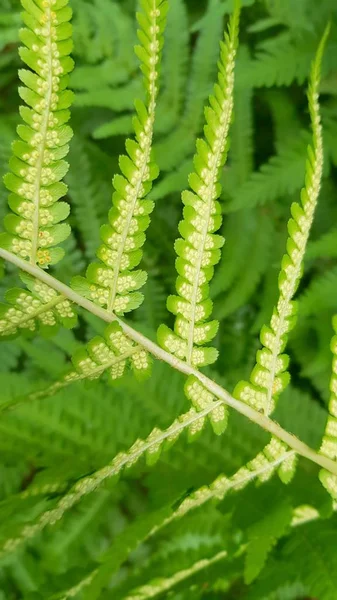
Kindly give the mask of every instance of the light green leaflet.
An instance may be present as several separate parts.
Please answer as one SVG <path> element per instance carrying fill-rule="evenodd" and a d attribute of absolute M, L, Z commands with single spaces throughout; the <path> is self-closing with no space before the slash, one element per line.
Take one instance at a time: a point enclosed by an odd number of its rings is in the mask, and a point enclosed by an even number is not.
<path fill-rule="evenodd" d="M 301 204 L 294 202 L 291 207 L 292 218 L 288 221 L 288 229 L 289 235 L 285 254 L 283 258 L 279 278 L 279 298 L 277 304 L 274 308 L 269 327 L 263 326 L 261 333 L 261 341 L 264 347 L 257 352 L 256 364 L 251 374 L 249 382 L 241 382 L 235 387 L 234 396 L 269 415 L 274 410 L 277 397 L 285 388 L 290 380 L 287 370 L 289 360 L 287 355 L 283 354 L 287 341 L 288 334 L 295 324 L 297 307 L 293 299 L 302 275 L 303 267 L 303 261 L 321 185 L 323 169 L 323 148 L 322 129 L 318 97 L 322 56 L 329 31 L 329 26 L 325 31 L 312 66 L 308 94 L 309 106 L 313 135 L 312 146 L 308 146 L 308 155 L 306 169 L 306 184 L 301 193 Z"/>
<path fill-rule="evenodd" d="M 141 270 L 134 270 L 142 258 L 142 247 L 145 241 L 145 232 L 150 222 L 150 216 L 155 204 L 147 198 L 152 186 L 152 181 L 159 175 L 158 167 L 152 160 L 151 155 L 158 89 L 159 70 L 168 3 L 164 0 L 142 0 L 143 12 L 136 15 L 139 25 L 138 36 L 141 44 L 135 48 L 141 63 L 147 97 L 147 105 L 138 99 L 135 103 L 137 114 L 133 122 L 137 140 L 126 140 L 127 155 L 122 155 L 119 159 L 119 164 L 122 175 L 118 174 L 113 179 L 114 191 L 112 200 L 113 206 L 109 213 L 109 224 L 101 227 L 101 237 L 103 244 L 99 247 L 97 255 L 101 262 L 89 264 L 85 278 L 74 278 L 72 287 L 109 311 L 120 315 L 139 307 L 144 297 L 138 290 L 146 283 L 147 274 Z"/>
<path fill-rule="evenodd" d="M 56 263 L 64 256 L 64 250 L 56 246 L 67 238 L 70 232 L 70 225 L 60 222 L 67 218 L 70 205 L 59 200 L 67 193 L 67 186 L 61 181 L 68 170 L 68 163 L 64 160 L 68 152 L 73 130 L 66 124 L 70 117 L 69 108 L 73 95 L 67 88 L 70 72 L 73 67 L 73 60 L 69 57 L 72 47 L 72 27 L 70 23 L 72 12 L 66 0 L 22 0 L 23 17 L 26 27 L 19 32 L 24 46 L 20 48 L 20 56 L 29 69 L 19 69 L 19 76 L 25 87 L 20 87 L 19 92 L 26 105 L 19 108 L 23 123 L 16 128 L 19 138 L 12 145 L 13 155 L 9 163 L 12 172 L 5 175 L 4 182 L 10 193 L 8 203 L 12 212 L 5 217 L 4 222 L 7 233 L 0 234 L 0 245 L 29 262 L 44 268 Z M 14 335 L 21 331 L 35 331 L 38 323 L 41 330 L 54 328 L 59 322 L 67 327 L 73 327 L 77 321 L 76 314 L 69 300 L 37 281 L 22 274 L 21 278 L 31 291 L 17 288 L 9 290 L 5 296 L 8 305 L 2 304 L 0 310 L 0 336 Z"/>
<path fill-rule="evenodd" d="M 337 335 L 334 335 L 331 342 L 331 349 L 333 354 L 332 373 L 330 384 L 330 391 L 329 414 L 324 436 L 321 447 L 320 452 L 333 460 L 337 460 Z M 337 500 L 337 477 L 326 471 L 322 470 L 320 473 L 320 479 L 333 498 Z M 337 334 L 337 316 L 335 316 L 333 320 L 334 333 Z"/>
<path fill-rule="evenodd" d="M 207 321 L 212 311 L 212 303 L 209 297 L 209 282 L 213 276 L 214 266 L 220 259 L 220 250 L 225 240 L 215 233 L 220 227 L 222 221 L 220 204 L 217 200 L 222 192 L 219 182 L 221 171 L 227 157 L 229 127 L 232 120 L 235 58 L 238 41 L 239 7 L 238 2 L 229 24 L 229 31 L 221 45 L 218 80 L 206 112 L 205 140 L 197 140 L 197 152 L 194 158 L 195 172 L 190 175 L 189 182 L 193 191 L 185 191 L 182 196 L 185 207 L 182 220 L 179 226 L 181 238 L 176 241 L 177 256 L 176 267 L 179 275 L 176 282 L 177 296 L 170 296 L 168 300 L 168 308 L 176 317 L 173 331 L 164 325 L 159 328 L 158 337 L 161 346 L 174 355 L 191 365 L 199 367 L 213 363 L 217 357 L 217 351 L 213 348 L 203 346 L 215 337 L 218 327 L 218 321 Z"/>
<path fill-rule="evenodd" d="M 22 16 L 27 27 L 19 32 L 24 46 L 20 50 L 20 57 L 31 70 L 23 69 L 19 71 L 19 76 L 25 87 L 19 89 L 20 95 L 27 105 L 20 108 L 20 113 L 25 125 L 19 125 L 17 131 L 20 139 L 13 143 L 13 156 L 10 161 L 11 173 L 5 176 L 4 180 L 7 187 L 12 193 L 9 197 L 9 205 L 13 213 L 5 217 L 5 227 L 9 233 L 1 235 L 0 242 L 2 246 L 23 258 L 42 267 L 58 262 L 64 254 L 63 249 L 54 247 L 70 235 L 70 225 L 60 224 L 69 214 L 69 205 L 58 201 L 67 192 L 67 187 L 61 181 L 68 169 L 68 163 L 63 160 L 68 152 L 68 143 L 72 136 L 72 129 L 66 124 L 70 117 L 69 109 L 73 95 L 67 88 L 69 78 L 68 74 L 73 68 L 73 61 L 69 56 L 72 46 L 72 28 L 69 22 L 72 12 L 65 0 L 21 0 L 25 11 Z"/>

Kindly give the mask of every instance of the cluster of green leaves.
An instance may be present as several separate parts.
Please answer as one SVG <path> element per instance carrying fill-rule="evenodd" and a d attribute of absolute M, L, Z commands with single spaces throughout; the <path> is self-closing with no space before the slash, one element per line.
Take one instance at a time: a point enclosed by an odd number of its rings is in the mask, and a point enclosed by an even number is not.
<path fill-rule="evenodd" d="M 71 74 L 69 14 L 66 0 L 53 2 L 59 17 L 55 39 L 57 56 L 55 90 L 43 84 L 49 76 L 36 61 L 33 45 L 45 45 L 36 23 L 50 0 L 21 0 L 26 15 L 21 56 L 29 68 L 18 73 L 25 86 L 20 97 L 32 107 L 20 111 L 26 125 L 20 124 L 7 178 L 12 214 L 6 217 L 6 246 L 41 267 L 54 263 L 53 272 L 63 282 L 83 272 L 88 260 L 92 262 L 85 277 L 75 277 L 72 286 L 97 304 L 120 314 L 137 309 L 130 319 L 151 339 L 160 323 L 159 340 L 175 356 L 198 368 L 216 362 L 207 373 L 231 390 L 243 377 L 234 395 L 270 415 L 284 389 L 272 418 L 325 456 L 336 461 L 336 341 L 331 342 L 334 355 L 329 399 L 331 319 L 336 310 L 337 241 L 335 223 L 337 103 L 337 9 L 333 0 L 270 1 L 243 0 L 241 41 L 235 69 L 234 118 L 231 128 L 231 151 L 226 166 L 239 12 L 235 12 L 221 49 L 218 81 L 206 112 L 205 141 L 199 140 L 194 158 L 196 135 L 202 135 L 203 108 L 215 80 L 219 41 L 234 2 L 170 0 L 165 33 L 167 2 L 143 0 L 138 21 L 142 75 L 133 48 L 137 38 L 134 0 L 72 0 L 75 69 Z M 10 267 L 1 288 L 7 291 L 1 310 L 0 382 L 1 386 L 0 547 L 0 599 L 46 600 L 143 599 L 152 597 L 299 600 L 307 596 L 335 600 L 337 563 L 335 506 L 336 478 L 321 470 L 322 488 L 315 465 L 300 459 L 287 446 L 238 415 L 231 413 L 192 376 L 185 380 L 165 365 L 155 362 L 151 379 L 143 380 L 152 366 L 148 353 L 127 337 L 116 323 L 106 328 L 95 317 L 80 313 L 80 328 L 69 330 L 78 322 L 73 305 L 49 287 L 26 275 L 19 276 L 28 289 L 19 288 L 16 275 Z M 18 110 L 17 81 L 20 8 L 18 0 L 4 0 L 0 13 L 0 169 L 7 173 Z M 305 158 L 310 136 L 304 92 L 311 64 L 328 18 L 332 20 L 321 81 L 325 158 L 320 201 L 312 224 L 322 166 L 316 88 L 309 91 L 314 137 L 306 169 Z M 184 215 L 179 227 L 176 295 L 168 300 L 175 324 L 165 310 L 165 299 L 173 291 L 176 280 L 174 242 L 181 213 L 180 193 L 194 169 L 184 196 Z M 75 92 L 68 171 L 64 160 L 70 139 L 67 83 Z M 42 132 L 43 160 L 34 172 L 34 131 Z M 292 217 L 277 299 L 277 278 L 286 240 L 286 224 L 292 202 Z M 286 390 L 288 363 L 282 353 L 288 334 L 292 383 Z M 295 309 L 293 298 L 300 278 L 297 327 L 293 329 Z M 48 87 L 49 110 L 35 107 Z M 1 216 L 6 213 L 7 192 L 0 188 Z M 271 321 L 262 334 L 263 350 L 259 350 L 257 335 L 263 324 Z M 311 224 L 313 234 L 303 263 L 304 248 Z M 122 135 L 132 136 L 123 155 Z M 276 352 L 269 342 L 272 335 L 279 336 Z M 296 203 L 307 171 L 301 206 Z M 112 209 L 110 185 L 112 172 L 115 176 Z M 216 349 L 202 346 L 213 339 Z M 132 120 L 135 96 L 137 116 Z"/>

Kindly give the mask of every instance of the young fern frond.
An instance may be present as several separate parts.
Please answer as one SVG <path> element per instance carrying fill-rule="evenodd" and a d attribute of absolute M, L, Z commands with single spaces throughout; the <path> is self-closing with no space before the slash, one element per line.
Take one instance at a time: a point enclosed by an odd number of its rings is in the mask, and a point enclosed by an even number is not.
<path fill-rule="evenodd" d="M 70 228 L 67 224 L 60 224 L 69 214 L 69 205 L 63 202 L 56 202 L 67 192 L 67 187 L 61 181 L 68 169 L 68 164 L 63 160 L 69 151 L 68 143 L 72 136 L 72 129 L 66 124 L 70 117 L 69 109 L 73 94 L 66 89 L 68 82 L 68 74 L 73 68 L 73 61 L 69 55 L 72 49 L 71 28 L 70 20 L 72 12 L 67 5 L 67 0 L 21 0 L 25 11 L 22 15 L 27 28 L 21 30 L 21 39 L 24 45 L 20 50 L 20 56 L 29 68 L 19 71 L 19 76 L 25 87 L 19 89 L 20 95 L 27 105 L 20 108 L 21 117 L 25 123 L 18 126 L 17 131 L 20 139 L 13 143 L 13 156 L 10 161 L 11 173 L 7 174 L 4 179 L 7 188 L 12 192 L 9 198 L 9 205 L 13 214 L 7 215 L 4 222 L 8 233 L 1 236 L 0 242 L 2 246 L 21 257 L 44 268 L 59 261 L 65 253 L 57 245 L 69 236 Z"/>
<path fill-rule="evenodd" d="M 136 134 L 136 140 L 126 140 L 127 156 L 120 156 L 119 163 L 122 175 L 115 175 L 113 182 L 115 190 L 112 197 L 113 207 L 109 213 L 109 224 L 101 227 L 101 238 L 103 243 L 96 254 L 102 263 L 93 263 L 89 265 L 85 278 L 75 278 L 73 284 L 75 289 L 109 311 L 118 314 L 123 314 L 137 308 L 143 300 L 143 295 L 138 291 L 146 282 L 146 272 L 134 269 L 142 259 L 142 247 L 145 241 L 145 233 L 150 221 L 149 216 L 154 207 L 153 201 L 144 199 L 151 190 L 152 182 L 158 175 L 158 168 L 151 158 L 151 154 L 158 88 L 159 69 L 168 4 L 165 0 L 142 0 L 143 12 L 137 15 L 140 27 L 138 34 L 141 45 L 135 48 L 137 54 L 140 59 L 147 96 L 147 107 L 139 99 L 136 104 L 137 115 L 134 119 L 134 127 Z"/>
<path fill-rule="evenodd" d="M 329 414 L 320 452 L 333 460 L 337 461 L 337 334 L 337 316 L 335 316 L 333 320 L 333 326 L 335 334 L 332 339 L 331 344 L 331 349 L 333 354 L 332 373 L 330 384 L 330 389 Z M 320 478 L 323 484 L 334 499 L 337 499 L 337 477 L 322 469 L 320 473 Z"/>
<path fill-rule="evenodd" d="M 301 278 L 303 270 L 303 261 L 321 185 L 323 166 L 323 146 L 322 131 L 318 95 L 322 57 L 329 30 L 328 26 L 323 36 L 317 51 L 316 57 L 312 66 L 308 94 L 309 106 L 313 135 L 312 146 L 308 146 L 308 157 L 306 169 L 306 185 L 301 194 L 301 204 L 293 203 L 291 207 L 292 218 L 288 222 L 289 237 L 287 243 L 287 252 L 283 257 L 279 281 L 279 299 L 274 309 L 269 328 L 264 326 L 261 331 L 261 340 L 263 348 L 257 352 L 256 363 L 250 377 L 250 382 L 239 382 L 234 391 L 234 396 L 257 409 L 264 411 L 265 415 L 270 415 L 274 410 L 277 398 L 287 385 L 289 381 L 288 366 L 288 356 L 282 353 L 287 343 L 287 335 L 295 325 L 296 311 L 296 303 L 292 300 Z"/>
<path fill-rule="evenodd" d="M 169 296 L 168 301 L 168 309 L 176 316 L 174 332 L 164 325 L 159 328 L 158 339 L 163 348 L 189 364 L 198 367 L 213 363 L 217 357 L 217 352 L 214 348 L 200 347 L 214 338 L 218 328 L 217 321 L 207 321 L 212 311 L 212 303 L 209 297 L 209 282 L 213 276 L 214 266 L 220 259 L 220 249 L 224 242 L 223 238 L 215 233 L 221 225 L 221 208 L 217 199 L 222 191 L 219 182 L 221 170 L 226 160 L 228 147 L 228 134 L 232 116 L 233 105 L 234 73 L 236 50 L 238 42 L 239 12 L 239 5 L 237 4 L 229 25 L 229 31 L 221 45 L 218 81 L 210 98 L 210 105 L 206 110 L 205 140 L 197 140 L 197 152 L 194 158 L 195 172 L 189 176 L 189 182 L 193 191 L 185 191 L 182 196 L 184 206 L 184 218 L 179 227 L 182 238 L 177 240 L 175 246 L 178 257 L 176 265 L 179 276 L 176 283 L 177 296 Z"/>

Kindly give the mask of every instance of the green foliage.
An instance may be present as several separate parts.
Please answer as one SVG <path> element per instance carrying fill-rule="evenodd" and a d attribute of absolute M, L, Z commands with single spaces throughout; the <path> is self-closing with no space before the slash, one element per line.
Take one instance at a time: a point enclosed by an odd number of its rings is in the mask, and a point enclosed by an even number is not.
<path fill-rule="evenodd" d="M 205 110 L 206 124 L 204 130 L 206 140 L 197 140 L 197 152 L 194 158 L 195 172 L 189 176 L 189 184 L 193 191 L 185 191 L 182 197 L 184 205 L 184 218 L 179 225 L 181 236 L 174 245 L 178 256 L 176 263 L 178 274 L 176 285 L 178 296 L 169 296 L 167 307 L 176 317 L 173 333 L 164 324 L 158 331 L 159 342 L 165 349 L 181 359 L 185 359 L 187 363 L 197 367 L 211 364 L 216 360 L 217 354 L 211 347 L 199 348 L 215 337 L 218 327 L 217 321 L 207 321 L 212 311 L 212 304 L 209 298 L 208 283 L 214 274 L 214 266 L 220 261 L 220 249 L 224 242 L 223 238 L 214 234 L 221 226 L 221 208 L 217 199 L 222 191 L 219 183 L 220 169 L 224 166 L 227 156 L 229 126 L 232 118 L 235 56 L 236 52 L 239 20 L 239 12 L 237 8 L 229 25 L 229 30 L 221 47 L 218 81 L 210 98 L 210 106 Z"/>
<path fill-rule="evenodd" d="M 138 34 L 141 45 L 135 47 L 141 62 L 147 99 L 147 107 L 140 99 L 135 103 L 137 115 L 134 119 L 134 125 L 136 140 L 127 140 L 126 145 L 128 156 L 122 155 L 119 159 L 119 164 L 122 175 L 115 175 L 114 180 L 113 208 L 109 213 L 109 225 L 102 226 L 101 237 L 103 243 L 99 248 L 97 254 L 103 264 L 92 263 L 88 268 L 86 276 L 87 280 L 74 280 L 74 286 L 97 303 L 118 314 L 123 314 L 137 308 L 143 299 L 142 293 L 135 291 L 143 286 L 146 280 L 146 272 L 133 270 L 143 258 L 141 249 L 145 240 L 145 232 L 150 222 L 149 216 L 154 208 L 153 202 L 145 199 L 151 188 L 152 182 L 158 175 L 158 167 L 151 159 L 153 131 L 158 90 L 159 63 L 163 41 L 162 37 L 168 5 L 160 0 L 153 6 L 150 1 L 144 3 L 144 14 L 140 13 L 137 18 L 140 26 Z"/>
<path fill-rule="evenodd" d="M 8 268 L 1 264 L 0 425 L 0 600 L 115 600 L 175 597 L 179 600 L 272 600 L 335 599 L 336 546 L 334 540 L 337 491 L 336 334 L 329 349 L 332 316 L 336 314 L 336 254 L 337 10 L 334 0 L 263 0 L 241 0 L 239 48 L 238 43 L 239 1 L 219 0 L 3 0 L 0 10 L 0 169 L 5 183 L 0 185 L 1 217 L 5 217 L 1 245 L 10 250 Z M 20 108 L 24 124 L 18 122 L 18 96 L 28 105 Z M 309 76 L 309 116 L 304 100 Z M 180 192 L 188 182 L 191 190 L 183 193 L 183 218 Z M 10 215 L 5 216 L 8 192 L 9 188 Z M 19 139 L 11 146 L 17 124 Z M 17 94 L 18 74 L 24 86 Z M 157 327 L 162 348 L 155 343 Z M 330 18 L 331 31 L 322 35 Z M 169 296 L 176 282 L 177 296 Z"/>

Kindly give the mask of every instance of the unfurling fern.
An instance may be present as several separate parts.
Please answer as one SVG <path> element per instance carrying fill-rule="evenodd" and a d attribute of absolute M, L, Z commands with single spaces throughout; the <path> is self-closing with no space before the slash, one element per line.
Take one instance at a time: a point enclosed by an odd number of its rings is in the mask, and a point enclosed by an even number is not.
<path fill-rule="evenodd" d="M 223 237 L 214 234 L 221 226 L 221 208 L 218 201 L 221 191 L 219 180 L 221 170 L 227 158 L 229 127 L 232 119 L 235 57 L 238 40 L 239 12 L 237 5 L 229 26 L 229 31 L 221 45 L 218 81 L 210 98 L 210 105 L 206 110 L 205 140 L 197 140 L 197 152 L 194 158 L 195 172 L 189 176 L 189 182 L 193 191 L 185 191 L 182 197 L 184 204 L 184 220 L 180 222 L 179 229 L 182 237 L 176 241 L 176 251 L 178 255 L 176 265 L 179 275 L 176 285 L 178 296 L 170 296 L 168 300 L 168 309 L 176 316 L 174 333 L 165 326 L 161 326 L 158 332 L 159 341 L 164 348 L 189 364 L 197 367 L 211 364 L 217 359 L 217 351 L 212 348 L 202 346 L 212 340 L 216 334 L 219 324 L 215 321 L 207 321 L 212 311 L 212 303 L 209 297 L 209 282 L 213 275 L 214 267 L 220 260 L 220 249 L 224 242 Z"/>
<path fill-rule="evenodd" d="M 288 366 L 288 356 L 282 353 L 287 343 L 287 335 L 295 325 L 296 311 L 296 303 L 292 300 L 302 275 L 304 256 L 309 235 L 320 190 L 323 168 L 323 149 L 322 130 L 318 99 L 318 93 L 320 81 L 320 70 L 323 53 L 329 29 L 327 29 L 322 39 L 312 68 L 308 95 L 313 137 L 312 146 L 308 146 L 308 155 L 306 171 L 306 185 L 301 194 L 301 204 L 293 203 L 291 207 L 292 217 L 289 221 L 288 226 L 289 237 L 287 243 L 287 252 L 283 257 L 281 271 L 279 277 L 279 298 L 273 313 L 269 327 L 263 326 L 261 333 L 261 340 L 263 347 L 257 354 L 255 366 L 250 377 L 250 382 L 241 382 L 235 387 L 234 396 L 269 415 L 273 412 L 277 398 L 287 385 L 289 381 Z"/>
<path fill-rule="evenodd" d="M 134 270 L 142 258 L 142 249 L 145 239 L 145 232 L 150 222 L 149 216 L 154 207 L 153 202 L 145 198 L 151 190 L 152 182 L 158 175 L 158 168 L 152 160 L 151 154 L 158 87 L 159 68 L 163 39 L 163 34 L 168 6 L 166 0 L 143 0 L 144 13 L 138 13 L 139 30 L 138 35 L 141 45 L 136 47 L 136 52 L 141 61 L 147 98 L 147 107 L 139 99 L 136 103 L 137 115 L 134 119 L 134 127 L 136 134 L 136 140 L 127 140 L 126 145 L 127 156 L 120 156 L 119 163 L 122 175 L 115 175 L 113 182 L 115 190 L 113 197 L 113 207 L 109 213 L 109 225 L 102 226 L 101 235 L 103 243 L 96 254 L 102 263 L 92 263 L 87 270 L 86 279 L 78 278 L 74 280 L 75 288 L 100 305 L 106 307 L 108 311 L 123 314 L 137 308 L 143 300 L 143 295 L 137 290 L 145 284 L 147 275 L 143 270 Z"/>

